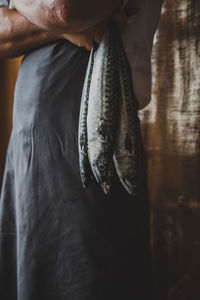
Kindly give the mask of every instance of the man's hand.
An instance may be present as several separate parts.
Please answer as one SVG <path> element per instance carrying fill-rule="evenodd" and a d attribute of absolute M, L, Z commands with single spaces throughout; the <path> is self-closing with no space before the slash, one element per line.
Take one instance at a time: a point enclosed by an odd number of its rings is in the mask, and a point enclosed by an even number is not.
<path fill-rule="evenodd" d="M 63 38 L 78 46 L 79 47 L 83 47 L 87 49 L 87 50 L 91 50 L 93 46 L 94 42 L 94 41 L 99 44 L 107 28 L 107 26 L 106 22 L 97 25 L 90 29 L 79 33 L 65 34 L 62 35 Z"/>
<path fill-rule="evenodd" d="M 10 5 L 10 9 L 4 8 L 0 8 L 0 24 L 1 22 L 0 31 L 0 57 L 16 57 L 24 54 L 28 51 L 41 46 L 51 41 L 59 39 L 65 39 L 80 47 L 84 47 L 88 50 L 91 50 L 94 42 L 100 43 L 103 36 L 107 28 L 107 21 L 103 22 L 100 24 L 96 25 L 89 29 L 80 33 L 72 33 L 68 34 L 58 33 L 52 33 L 42 29 L 32 24 L 17 11 L 14 8 L 12 1 L 11 0 Z M 121 10 L 112 17 L 120 29 L 122 28 L 125 20 L 124 15 Z"/>
<path fill-rule="evenodd" d="M 86 31 L 80 32 L 82 33 L 64 34 L 62 36 L 63 38 L 80 47 L 83 47 L 87 49 L 87 50 L 91 50 L 93 46 L 94 41 L 99 44 L 101 41 L 104 34 L 107 29 L 107 22 L 105 21 L 91 28 Z M 126 17 L 123 11 L 124 10 L 118 10 L 111 18 L 116 24 L 117 25 L 119 30 L 121 31 L 125 28 L 126 22 Z"/>
<path fill-rule="evenodd" d="M 75 33 L 85 31 L 108 18 L 122 6 L 122 0 L 81 0 L 39 0 L 35 1 L 31 0 L 13 0 L 14 5 L 17 11 L 23 15 L 27 19 L 31 22 L 39 27 L 52 32 L 67 33 Z"/>
<path fill-rule="evenodd" d="M 83 47 L 87 49 L 87 50 L 91 50 L 93 46 L 94 41 L 99 44 L 100 43 L 105 32 L 107 28 L 107 22 L 105 21 L 98 24 L 89 29 L 82 32 L 70 33 L 59 33 L 57 34 L 57 38 L 61 38 L 65 39 L 78 46 L 79 47 Z M 111 15 L 111 19 L 115 22 L 121 32 L 123 30 L 126 24 L 126 16 L 123 10 L 121 9 L 120 9 L 116 11 L 112 17 Z M 10 0 L 10 4 L 8 8 L 15 9 L 14 3 L 13 0 Z"/>

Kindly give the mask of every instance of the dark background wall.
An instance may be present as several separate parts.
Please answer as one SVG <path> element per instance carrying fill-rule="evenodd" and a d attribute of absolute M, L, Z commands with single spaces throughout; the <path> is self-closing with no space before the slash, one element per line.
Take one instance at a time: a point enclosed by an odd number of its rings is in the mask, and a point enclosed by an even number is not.
<path fill-rule="evenodd" d="M 156 40 L 154 45 L 152 61 L 153 70 L 153 79 L 152 100 L 150 105 L 139 113 L 142 123 L 142 134 L 148 160 L 148 177 L 151 206 L 151 240 L 152 244 L 155 300 L 200 300 L 200 294 L 200 155 L 200 0 L 165 0 L 163 11 Z M 0 61 L 0 179 L 2 177 L 8 140 L 11 128 L 13 89 L 20 60 Z"/>

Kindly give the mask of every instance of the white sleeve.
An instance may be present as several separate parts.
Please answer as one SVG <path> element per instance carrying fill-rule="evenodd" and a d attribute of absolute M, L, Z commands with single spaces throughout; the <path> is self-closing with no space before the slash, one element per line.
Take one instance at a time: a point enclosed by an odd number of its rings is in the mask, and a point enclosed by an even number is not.
<path fill-rule="evenodd" d="M 132 9 L 133 11 L 137 11 L 137 13 L 129 17 L 127 21 L 127 26 L 125 30 L 122 35 L 122 37 L 131 67 L 132 71 L 134 89 L 139 103 L 139 109 L 143 108 L 150 102 L 151 96 L 151 53 L 154 35 L 157 28 L 161 12 L 163 0 L 128 0 L 125 8 L 127 12 Z"/>

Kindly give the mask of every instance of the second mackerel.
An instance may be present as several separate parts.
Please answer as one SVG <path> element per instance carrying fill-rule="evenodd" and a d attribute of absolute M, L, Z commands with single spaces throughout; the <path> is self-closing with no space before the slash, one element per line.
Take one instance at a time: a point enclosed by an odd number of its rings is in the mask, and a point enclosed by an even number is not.
<path fill-rule="evenodd" d="M 120 102 L 119 104 L 120 108 L 119 125 L 115 150 L 114 157 L 114 161 L 116 170 L 120 180 L 122 184 L 129 194 L 134 195 L 136 194 L 137 180 L 138 175 L 139 147 L 139 141 L 138 114 L 137 116 L 138 108 L 138 103 L 133 89 L 132 76 L 131 70 L 125 51 L 125 50 L 121 39 L 119 35 L 116 41 L 116 46 L 118 50 L 119 64 L 120 89 L 121 93 Z"/>

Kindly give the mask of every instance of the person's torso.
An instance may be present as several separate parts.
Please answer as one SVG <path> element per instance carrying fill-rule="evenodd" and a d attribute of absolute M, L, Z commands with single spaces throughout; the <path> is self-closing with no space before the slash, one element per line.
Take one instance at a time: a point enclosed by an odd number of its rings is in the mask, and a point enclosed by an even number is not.
<path fill-rule="evenodd" d="M 132 71 L 133 83 L 136 96 L 139 103 L 139 109 L 143 108 L 150 102 L 151 96 L 151 50 L 154 36 L 158 23 L 163 0 L 128 0 L 125 8 L 128 13 L 130 11 L 137 12 L 129 15 L 126 28 L 122 34 L 122 37 L 131 67 Z M 49 46 L 46 47 L 42 47 L 42 52 L 43 56 L 36 55 L 37 59 L 33 62 L 38 66 L 46 64 L 49 58 L 48 65 L 50 66 L 53 62 L 51 55 L 48 55 Z M 44 83 L 48 72 L 42 72 L 38 78 L 38 79 Z M 26 60 L 26 66 L 34 71 L 34 67 L 31 60 L 29 67 L 28 57 Z M 8 6 L 8 0 L 0 0 L 0 7 L 4 6 Z M 63 58 L 59 57 L 61 64 Z"/>

